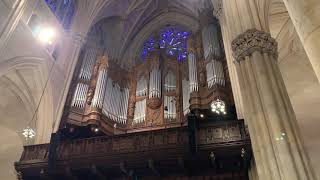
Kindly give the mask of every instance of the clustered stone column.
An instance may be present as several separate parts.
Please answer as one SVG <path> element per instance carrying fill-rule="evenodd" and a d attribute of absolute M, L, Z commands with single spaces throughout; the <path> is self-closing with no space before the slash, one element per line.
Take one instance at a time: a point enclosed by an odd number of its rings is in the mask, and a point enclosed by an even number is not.
<path fill-rule="evenodd" d="M 277 42 L 271 37 L 269 33 L 255 29 L 250 29 L 245 32 L 232 41 L 232 49 L 236 67 L 240 82 L 241 92 L 245 106 L 245 116 L 253 142 L 253 146 L 259 178 L 259 179 L 306 180 L 315 179 L 309 160 L 306 155 L 298 128 L 294 112 L 292 107 L 279 69 L 277 63 Z"/>
<path fill-rule="evenodd" d="M 266 14 L 266 2 L 257 3 L 256 0 L 212 0 L 217 6 L 215 11 L 220 22 L 229 69 L 233 69 L 239 85 L 239 91 L 242 101 L 244 118 L 248 126 L 252 143 L 255 163 L 254 162 L 250 172 L 258 175 L 251 174 L 251 178 L 263 180 L 311 180 L 315 179 L 314 173 L 304 148 L 294 112 L 279 69 L 277 63 L 277 42 L 270 35 L 267 31 L 268 29 Z"/>

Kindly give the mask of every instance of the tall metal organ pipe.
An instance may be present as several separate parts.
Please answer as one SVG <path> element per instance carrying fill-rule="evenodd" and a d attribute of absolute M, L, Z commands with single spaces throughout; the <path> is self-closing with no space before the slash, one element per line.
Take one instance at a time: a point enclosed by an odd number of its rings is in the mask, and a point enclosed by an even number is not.
<path fill-rule="evenodd" d="M 137 83 L 136 92 L 136 96 L 145 96 L 147 95 L 147 91 L 148 87 L 147 86 L 147 82 L 145 78 L 144 77 L 140 77 L 140 78 Z"/>
<path fill-rule="evenodd" d="M 150 81 L 149 94 L 149 98 L 160 98 L 161 96 L 161 71 L 159 69 L 155 68 L 150 72 Z"/>
<path fill-rule="evenodd" d="M 129 89 L 127 88 L 121 88 L 118 84 L 113 82 L 109 77 L 107 80 L 106 90 L 105 88 L 105 94 L 103 102 L 102 113 L 108 117 L 110 119 L 118 123 L 122 124 L 126 124 L 127 120 L 127 112 L 129 99 Z"/>
<path fill-rule="evenodd" d="M 189 51 L 188 58 L 189 76 L 190 84 L 190 93 L 195 92 L 199 91 L 198 90 L 198 85 L 197 72 L 197 68 L 196 57 L 193 51 L 191 51 L 190 53 Z"/>
<path fill-rule="evenodd" d="M 146 105 L 146 99 L 142 99 L 144 100 L 138 101 L 136 103 L 134 115 L 133 124 L 137 124 L 142 123 L 145 121 L 145 117 Z"/>
<path fill-rule="evenodd" d="M 107 76 L 107 70 L 105 68 L 101 68 L 99 71 L 98 78 L 95 90 L 94 96 L 92 102 L 92 107 L 98 108 L 101 109 L 103 104 L 103 99 L 105 91 Z"/>
<path fill-rule="evenodd" d="M 164 106 L 168 107 L 167 108 L 164 112 L 164 115 L 165 119 L 169 120 L 170 121 L 176 118 L 176 101 L 174 96 L 164 96 Z"/>
<path fill-rule="evenodd" d="M 188 81 L 185 79 L 182 80 L 182 85 L 183 101 L 183 114 L 185 115 L 189 113 L 190 111 L 189 106 L 190 108 L 190 101 L 189 103 L 190 98 L 190 94 L 189 81 Z"/>
<path fill-rule="evenodd" d="M 206 66 L 208 88 L 212 88 L 215 85 L 225 86 L 225 80 L 223 66 L 222 62 L 217 59 L 222 56 L 221 55 L 221 50 L 218 33 L 217 25 L 213 22 L 209 22 L 203 27 L 202 31 L 203 45 L 204 49 L 204 53 L 206 61 L 209 61 Z"/>
<path fill-rule="evenodd" d="M 80 108 L 84 108 L 85 103 L 86 99 L 87 92 L 89 87 L 88 84 L 80 83 L 78 83 L 75 91 L 73 100 L 72 102 L 72 106 L 75 107 Z"/>
<path fill-rule="evenodd" d="M 175 91 L 176 89 L 176 77 L 174 73 L 170 70 L 165 77 L 165 82 L 164 87 L 166 92 Z"/>
<path fill-rule="evenodd" d="M 89 47 L 88 47 L 85 52 L 84 58 L 82 63 L 80 72 L 79 77 L 79 79 L 86 81 L 90 81 L 91 76 L 92 74 L 92 70 L 96 60 L 97 53 L 97 49 Z M 71 105 L 74 107 L 80 108 L 84 108 L 85 105 L 87 92 L 89 88 L 89 85 L 85 83 L 79 82 L 77 84 Z"/>
<path fill-rule="evenodd" d="M 97 49 L 91 48 L 87 48 L 85 54 L 83 63 L 81 69 L 80 73 L 79 78 L 89 81 L 91 77 L 92 73 L 92 70 L 96 60 L 97 53 Z"/>

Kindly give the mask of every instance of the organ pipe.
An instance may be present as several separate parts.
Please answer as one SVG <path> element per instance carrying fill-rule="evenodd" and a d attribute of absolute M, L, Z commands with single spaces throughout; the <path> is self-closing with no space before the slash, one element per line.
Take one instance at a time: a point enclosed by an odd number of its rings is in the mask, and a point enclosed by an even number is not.
<path fill-rule="evenodd" d="M 147 94 L 147 82 L 145 78 L 143 77 L 141 77 L 137 83 L 136 92 L 136 96 L 146 96 Z"/>
<path fill-rule="evenodd" d="M 113 82 L 109 77 L 107 80 L 106 90 L 105 88 L 105 94 L 103 102 L 102 113 L 107 116 L 111 120 L 121 124 L 126 124 L 127 120 L 127 113 L 129 97 L 129 89 L 127 88 L 121 88 L 118 84 Z"/>
<path fill-rule="evenodd" d="M 225 86 L 225 80 L 222 62 L 217 60 L 217 58 L 221 57 L 221 49 L 220 45 L 219 40 L 217 25 L 213 22 L 209 22 L 203 27 L 202 32 L 202 34 L 205 59 L 210 62 L 206 65 L 208 88 L 212 88 L 215 85 Z"/>
<path fill-rule="evenodd" d="M 81 69 L 79 78 L 89 81 L 90 79 L 92 74 L 92 70 L 96 60 L 97 50 L 93 48 L 87 48 L 85 53 L 84 58 Z"/>
<path fill-rule="evenodd" d="M 217 26 L 213 22 L 209 22 L 208 24 L 203 27 L 202 32 L 202 36 L 204 52 L 204 56 L 206 60 L 213 57 L 220 57 L 221 55 L 221 49 L 219 41 L 218 31 Z"/>
<path fill-rule="evenodd" d="M 98 78 L 95 90 L 94 96 L 92 102 L 92 107 L 98 108 L 100 109 L 102 108 L 103 100 L 104 95 L 105 91 L 107 76 L 107 70 L 105 68 L 101 68 L 98 75 Z"/>
<path fill-rule="evenodd" d="M 150 72 L 150 81 L 149 94 L 149 98 L 160 98 L 161 96 L 161 71 L 159 69 L 155 68 Z"/>
<path fill-rule="evenodd" d="M 183 79 L 182 81 L 182 85 L 183 101 L 183 114 L 185 115 L 189 113 L 190 112 L 189 108 L 190 104 L 189 99 L 190 101 L 190 94 L 189 81 L 188 81 L 185 79 Z"/>
<path fill-rule="evenodd" d="M 223 65 L 221 61 L 213 60 L 206 65 L 207 78 L 208 88 L 212 88 L 215 85 L 225 86 L 225 80 L 223 68 Z"/>
<path fill-rule="evenodd" d="M 136 102 L 135 110 L 134 115 L 133 124 L 137 124 L 142 123 L 145 121 L 145 117 L 146 105 L 146 99 Z"/>
<path fill-rule="evenodd" d="M 188 58 L 189 73 L 190 87 L 190 93 L 195 92 L 199 91 L 198 90 L 198 85 L 197 72 L 197 68 L 196 57 L 193 51 L 191 51 L 190 53 L 189 51 Z"/>
<path fill-rule="evenodd" d="M 78 83 L 75 91 L 73 99 L 72 104 L 73 107 L 82 108 L 84 108 L 86 100 L 86 96 L 89 86 L 86 84 L 82 83 Z"/>
<path fill-rule="evenodd" d="M 171 72 L 173 71 L 169 71 L 165 78 L 165 82 L 164 87 L 166 92 L 175 91 L 176 89 L 176 77 L 174 73 Z"/>
<path fill-rule="evenodd" d="M 176 101 L 174 96 L 164 96 L 164 106 L 167 107 L 164 112 L 164 115 L 165 119 L 169 120 L 170 121 L 176 118 Z"/>
<path fill-rule="evenodd" d="M 81 79 L 88 81 L 90 80 L 92 74 L 92 70 L 96 60 L 96 54 L 97 50 L 93 48 L 87 48 L 85 52 L 84 58 L 82 63 L 80 72 L 79 77 Z M 81 82 L 78 82 L 73 98 L 71 106 L 79 108 L 84 108 L 86 99 L 86 96 L 88 91 L 89 85 L 85 84 Z"/>

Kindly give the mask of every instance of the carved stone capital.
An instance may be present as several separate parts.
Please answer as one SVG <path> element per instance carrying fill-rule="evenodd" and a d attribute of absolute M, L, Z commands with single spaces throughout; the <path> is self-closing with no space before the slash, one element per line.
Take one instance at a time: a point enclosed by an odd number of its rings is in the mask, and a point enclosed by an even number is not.
<path fill-rule="evenodd" d="M 218 20 L 220 19 L 222 15 L 223 7 L 222 0 L 212 0 L 213 8 L 214 8 L 213 10 L 213 14 Z"/>
<path fill-rule="evenodd" d="M 236 61 L 241 61 L 242 59 L 243 61 L 246 56 L 250 56 L 253 52 L 258 51 L 262 53 L 268 53 L 268 54 L 277 58 L 278 54 L 277 47 L 277 43 L 275 39 L 271 37 L 269 33 L 255 29 L 250 29 L 245 32 L 241 34 L 236 38 L 232 41 L 232 47 L 233 55 Z"/>

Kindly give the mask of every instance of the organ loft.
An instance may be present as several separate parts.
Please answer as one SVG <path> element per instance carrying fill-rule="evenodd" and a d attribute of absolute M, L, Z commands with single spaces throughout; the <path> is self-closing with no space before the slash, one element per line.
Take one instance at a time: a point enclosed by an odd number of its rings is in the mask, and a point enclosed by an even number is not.
<path fill-rule="evenodd" d="M 248 179 L 247 173 L 251 160 L 251 148 L 249 136 L 243 121 L 237 119 L 223 46 L 220 27 L 218 20 L 208 13 L 199 14 L 199 27 L 193 30 L 189 27 L 171 24 L 167 24 L 151 33 L 135 51 L 135 59 L 131 66 L 123 66 L 118 64 L 115 56 L 110 52 L 111 48 L 104 41 L 103 32 L 99 31 L 103 26 L 103 22 L 93 27 L 90 33 L 90 37 L 82 49 L 69 92 L 59 130 L 52 138 L 50 145 L 44 145 L 27 147 L 21 161 L 15 167 L 21 172 L 23 179 L 55 178 L 64 179 L 76 178 L 83 179 L 153 179 L 158 178 L 173 179 L 178 178 L 185 179 L 189 178 L 226 179 Z M 35 156 L 42 156 L 45 161 L 36 163 L 31 167 L 27 162 Z"/>

